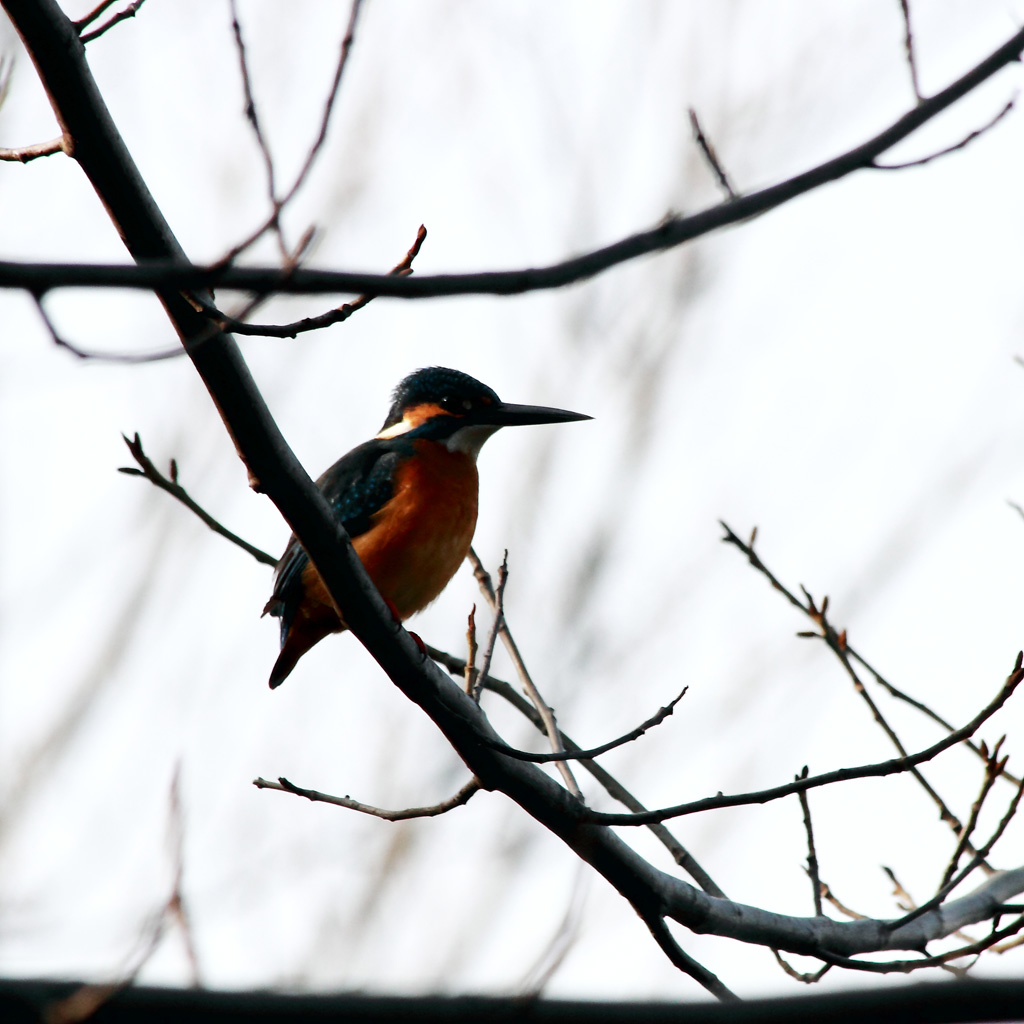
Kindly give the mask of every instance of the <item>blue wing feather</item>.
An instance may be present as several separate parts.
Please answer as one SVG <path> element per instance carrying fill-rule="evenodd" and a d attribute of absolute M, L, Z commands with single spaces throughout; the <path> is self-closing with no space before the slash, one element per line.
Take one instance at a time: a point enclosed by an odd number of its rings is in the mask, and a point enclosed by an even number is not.
<path fill-rule="evenodd" d="M 355 538 L 370 529 L 373 515 L 393 496 L 395 471 L 399 463 L 413 452 L 411 444 L 402 438 L 384 440 L 374 439 L 356 447 L 327 470 L 317 481 L 318 487 L 351 537 Z M 308 555 L 293 534 L 276 568 L 274 591 L 263 612 L 281 618 L 281 641 L 283 645 L 295 613 L 303 598 L 302 574 L 309 561 Z"/>

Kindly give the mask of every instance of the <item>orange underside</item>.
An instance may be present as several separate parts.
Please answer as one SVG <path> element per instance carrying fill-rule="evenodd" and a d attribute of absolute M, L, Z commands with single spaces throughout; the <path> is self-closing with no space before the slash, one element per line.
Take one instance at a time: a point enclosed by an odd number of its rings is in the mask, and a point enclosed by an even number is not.
<path fill-rule="evenodd" d="M 353 540 L 353 546 L 378 590 L 403 621 L 436 599 L 468 554 L 476 524 L 478 483 L 475 461 L 465 453 L 449 452 L 441 443 L 416 441 L 417 455 L 399 465 L 394 496 L 373 517 L 371 529 Z M 295 615 L 278 664 L 289 672 L 300 657 L 324 636 L 347 628 L 338 616 L 318 573 L 310 562 L 303 571 L 304 598 Z"/>

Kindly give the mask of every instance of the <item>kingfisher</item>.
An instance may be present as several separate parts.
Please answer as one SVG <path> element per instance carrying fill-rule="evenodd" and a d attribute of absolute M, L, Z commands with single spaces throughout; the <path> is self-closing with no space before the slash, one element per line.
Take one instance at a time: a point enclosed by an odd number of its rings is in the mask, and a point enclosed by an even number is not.
<path fill-rule="evenodd" d="M 491 388 L 461 371 L 438 366 L 419 369 L 402 380 L 394 390 L 391 406 L 380 433 L 345 454 L 320 477 L 316 484 L 351 538 L 353 547 L 381 595 L 401 622 L 424 608 L 437 598 L 468 554 L 475 529 L 478 507 L 477 455 L 485 441 L 501 427 L 586 420 L 592 417 L 556 408 L 504 403 Z M 281 649 L 268 680 L 271 688 L 279 687 L 305 653 L 327 635 L 347 629 L 312 562 L 293 533 L 277 566 L 273 592 L 262 613 L 280 618 Z"/>

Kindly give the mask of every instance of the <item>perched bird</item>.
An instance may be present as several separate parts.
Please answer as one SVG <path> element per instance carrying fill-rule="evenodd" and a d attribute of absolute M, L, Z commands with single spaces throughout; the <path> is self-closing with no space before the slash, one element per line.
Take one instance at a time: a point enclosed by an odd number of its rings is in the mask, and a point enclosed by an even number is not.
<path fill-rule="evenodd" d="M 388 416 L 378 436 L 352 449 L 321 476 L 317 485 L 352 539 L 354 549 L 383 597 L 402 621 L 437 599 L 468 553 L 477 520 L 478 498 L 477 456 L 486 439 L 503 426 L 587 420 L 591 417 L 559 409 L 503 403 L 492 389 L 464 373 L 443 366 L 417 370 L 398 384 Z M 273 594 L 262 612 L 281 618 L 281 650 L 268 681 L 272 689 L 282 684 L 303 654 L 330 633 L 345 630 L 322 580 L 294 534 L 277 566 Z"/>

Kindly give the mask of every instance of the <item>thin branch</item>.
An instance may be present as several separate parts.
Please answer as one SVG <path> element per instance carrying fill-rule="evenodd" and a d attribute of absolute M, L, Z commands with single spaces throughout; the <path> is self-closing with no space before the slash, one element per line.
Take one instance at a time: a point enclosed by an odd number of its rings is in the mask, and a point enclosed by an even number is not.
<path fill-rule="evenodd" d="M 765 803 L 800 792 L 832 784 L 866 778 L 881 777 L 910 771 L 917 765 L 927 762 L 972 734 L 986 721 L 999 710 L 1024 678 L 1024 670 L 1021 666 L 1022 656 L 1018 655 L 1015 667 L 995 698 L 965 726 L 934 744 L 912 755 L 852 768 L 844 768 L 805 778 L 798 778 L 792 782 L 764 790 L 727 796 L 721 795 L 633 815 L 594 812 L 589 810 L 581 812 L 586 820 L 612 825 L 637 825 L 679 817 L 712 809 Z"/>
<path fill-rule="evenodd" d="M 906 57 L 910 73 L 912 86 L 915 97 L 919 105 L 925 101 L 920 88 L 911 23 L 909 5 L 909 0 L 900 0 L 900 4 L 904 26 L 904 44 Z"/>
<path fill-rule="evenodd" d="M 1024 915 L 1003 929 L 992 932 L 985 938 L 935 956 L 927 956 L 914 960 L 890 961 L 876 962 L 859 960 L 823 953 L 821 957 L 836 966 L 871 973 L 910 973 L 916 970 L 942 966 L 952 961 L 983 952 L 1024 929 Z"/>
<path fill-rule="evenodd" d="M 851 680 L 858 695 L 864 700 L 877 724 L 881 727 L 902 757 L 906 757 L 907 751 L 862 682 L 852 664 L 850 649 L 845 630 L 837 632 L 827 618 L 828 598 L 824 597 L 819 608 L 805 587 L 801 586 L 807 604 L 801 601 L 767 568 L 754 549 L 757 532 L 755 527 L 748 542 L 744 542 L 726 523 L 719 521 L 725 532 L 723 542 L 731 544 L 743 552 L 752 566 L 764 575 L 775 589 L 784 595 L 790 603 L 814 621 L 822 632 L 800 631 L 797 636 L 822 639 L 836 656 Z M 963 827 L 961 822 L 934 788 L 915 766 L 909 770 L 939 809 L 941 819 L 959 836 Z"/>
<path fill-rule="evenodd" d="M 676 705 L 688 691 L 687 686 L 665 706 L 660 708 L 656 713 L 640 725 L 619 737 L 593 748 L 545 753 L 537 753 L 519 750 L 501 743 L 490 743 L 492 749 L 519 760 L 535 763 L 547 763 L 571 760 L 586 760 L 593 759 L 618 747 L 634 741 L 659 724 L 672 714 Z"/>
<path fill-rule="evenodd" d="M 563 751 L 558 728 L 553 711 L 546 703 L 535 685 L 508 627 L 502 616 L 499 632 L 507 652 L 512 660 L 525 691 L 541 717 L 553 752 L 559 753 Z M 472 546 L 469 553 L 469 559 L 479 586 L 497 619 L 499 609 L 497 595 L 490 576 Z M 563 761 L 557 761 L 556 765 L 570 793 L 582 802 L 583 797 L 568 765 Z"/>
<path fill-rule="evenodd" d="M 285 778 L 281 777 L 276 782 L 260 778 L 253 780 L 253 785 L 258 789 L 270 789 L 303 797 L 312 802 L 321 802 L 353 810 L 389 821 L 400 821 L 418 818 L 438 816 L 458 807 L 465 805 L 481 787 L 480 781 L 474 778 L 467 783 L 452 797 L 434 805 L 396 810 L 389 810 L 362 803 L 347 797 L 341 797 L 295 786 Z"/>
<path fill-rule="evenodd" d="M 822 897 L 846 917 L 856 921 L 867 920 L 867 916 L 851 909 L 840 901 L 835 895 L 828 884 L 821 880 L 821 893 Z"/>
<path fill-rule="evenodd" d="M 918 78 L 918 59 L 914 56 L 913 47 L 913 33 L 910 29 L 910 5 L 909 0 L 899 0 L 899 5 L 903 15 L 903 48 L 906 52 L 906 58 L 907 66 L 910 70 L 910 84 L 913 88 L 913 95 L 920 105 L 926 100 L 921 91 L 921 84 Z"/>
<path fill-rule="evenodd" d="M 77 986 L 65 997 L 48 1002 L 38 1018 L 48 1024 L 73 1024 L 90 1019 L 113 998 L 133 984 L 143 968 L 150 960 L 166 934 L 170 921 L 176 921 L 181 931 L 194 987 L 199 988 L 201 981 L 192 928 L 182 894 L 184 863 L 183 844 L 184 834 L 180 793 L 180 765 L 172 777 L 170 794 L 169 823 L 173 869 L 171 892 L 163 906 L 149 918 L 139 937 L 138 949 L 118 973 L 116 980 L 104 983 L 88 983 Z"/>
<path fill-rule="evenodd" d="M 941 887 L 934 897 L 912 910 L 902 918 L 886 923 L 885 927 L 889 930 L 900 928 L 942 904 L 947 896 L 954 890 L 980 865 L 1002 835 L 1009 823 L 1015 815 L 1024 791 L 1024 783 L 1021 783 L 1006 812 L 990 838 L 965 867 Z"/>
<path fill-rule="evenodd" d="M 868 671 L 879 685 L 887 691 L 891 696 L 908 704 L 916 709 L 949 732 L 953 731 L 955 727 L 931 708 L 898 688 L 884 677 L 851 646 L 847 643 L 847 651 L 850 657 Z M 981 760 L 986 761 L 980 745 L 971 740 L 965 740 L 964 745 L 978 756 Z M 1000 777 L 1007 780 L 1015 786 L 1020 785 L 1021 779 L 1004 770 Z"/>
<path fill-rule="evenodd" d="M 495 593 L 493 618 L 485 646 L 483 660 L 470 696 L 479 703 L 481 686 L 480 679 L 488 677 L 498 635 L 504 623 L 504 593 L 508 578 L 508 550 L 505 549 L 503 559 L 498 571 L 498 583 Z"/>
<path fill-rule="evenodd" d="M 81 43 L 86 44 L 100 37 L 120 22 L 134 17 L 145 0 L 134 0 L 129 6 L 116 14 L 98 28 L 93 31 L 81 35 Z"/>
<path fill-rule="evenodd" d="M 117 1 L 115 0 L 102 0 L 95 8 L 82 18 L 76 21 L 72 22 L 73 26 L 79 33 L 89 25 L 95 21 L 108 9 Z"/>
<path fill-rule="evenodd" d="M 853 666 L 847 651 L 846 631 L 837 632 L 826 617 L 827 597 L 823 600 L 820 608 L 815 608 L 814 601 L 806 589 L 801 588 L 806 596 L 811 615 L 821 625 L 822 637 L 835 654 L 851 679 L 856 691 L 868 707 L 875 721 L 884 731 L 902 758 L 907 756 L 906 748 L 867 690 Z M 917 767 L 911 767 L 910 772 L 939 809 L 941 821 L 947 823 L 958 838 L 963 834 L 963 823 Z M 973 846 L 967 848 L 974 852 Z"/>
<path fill-rule="evenodd" d="M 802 811 L 808 847 L 807 870 L 812 886 L 813 899 L 816 916 L 822 916 L 823 912 L 821 893 L 821 884 L 808 798 L 805 791 L 799 791 L 798 796 Z M 797 779 L 806 779 L 809 773 L 808 766 L 805 765 Z"/>
<path fill-rule="evenodd" d="M 474 603 L 468 615 L 466 635 L 467 645 L 467 656 L 463 671 L 464 691 L 471 696 L 478 691 L 476 683 L 480 673 L 476 667 L 476 660 L 478 649 L 475 618 L 476 604 Z"/>
<path fill-rule="evenodd" d="M 716 230 L 773 209 L 809 191 L 861 169 L 870 168 L 874 160 L 1019 57 L 1024 48 L 1024 28 L 1020 29 L 1001 46 L 940 92 L 918 104 L 878 134 L 857 147 L 782 182 L 711 207 L 694 215 L 665 218 L 656 227 L 570 259 L 541 268 L 464 274 L 417 275 L 406 277 L 303 269 L 285 277 L 277 267 L 230 267 L 230 256 L 213 267 L 182 266 L 180 262 L 152 254 L 145 266 L 0 263 L 0 287 L 13 287 L 41 293 L 59 286 L 200 289 L 218 287 L 260 293 L 364 293 L 410 298 L 463 294 L 509 295 L 562 287 L 598 274 L 614 266 L 646 254 L 675 247 Z"/>
<path fill-rule="evenodd" d="M 897 171 L 917 166 L 921 166 L 941 157 L 963 149 L 976 139 L 986 133 L 1014 109 L 1017 97 L 1016 93 L 993 118 L 981 127 L 972 131 L 958 142 L 920 158 L 896 164 L 886 164 L 873 162 L 872 169 L 887 171 Z"/>
<path fill-rule="evenodd" d="M 127 467 L 118 468 L 120 473 L 143 477 L 178 500 L 203 521 L 210 529 L 241 548 L 261 562 L 273 566 L 277 564 L 278 559 L 246 541 L 226 528 L 195 502 L 177 481 L 177 464 L 172 460 L 172 474 L 170 478 L 163 476 L 144 452 L 139 434 L 137 432 L 131 440 L 126 436 L 122 435 L 131 454 L 141 468 Z"/>
<path fill-rule="evenodd" d="M 896 905 L 905 913 L 917 909 L 918 903 L 897 877 L 895 873 L 890 867 L 882 865 L 882 869 L 893 885 L 893 895 L 896 899 Z M 958 930 L 954 934 L 964 942 L 969 943 L 975 941 L 972 937 L 962 930 Z M 953 968 L 949 970 L 959 970 Z"/>
<path fill-rule="evenodd" d="M 33 293 L 33 298 L 38 312 L 54 344 L 68 351 L 77 358 L 84 360 L 130 364 L 149 363 L 179 357 L 185 352 L 180 345 L 173 348 L 149 353 L 127 353 L 97 352 L 81 348 L 64 338 L 59 332 L 45 309 L 42 295 Z"/>
<path fill-rule="evenodd" d="M 269 226 L 275 230 L 283 257 L 287 250 L 280 219 L 280 205 L 277 199 L 274 162 L 261 126 L 251 85 L 246 49 L 238 16 L 236 0 L 229 0 L 233 37 L 239 64 L 245 102 L 245 115 L 254 135 L 264 163 L 268 195 L 273 212 Z"/>
<path fill-rule="evenodd" d="M 294 338 L 299 334 L 321 329 L 344 321 L 375 298 L 374 294 L 363 294 L 353 300 L 317 316 L 304 318 L 284 325 L 262 324 L 251 324 L 223 313 L 211 305 L 204 304 L 204 310 L 220 328 L 240 335 L 285 338 Z M 427 234 L 425 226 L 420 225 L 414 242 L 401 261 L 387 273 L 392 276 L 404 276 L 412 273 L 411 264 L 418 254 Z"/>
<path fill-rule="evenodd" d="M 722 983 L 718 977 L 709 971 L 682 950 L 669 930 L 663 918 L 656 914 L 640 914 L 655 940 L 670 961 L 676 968 L 690 976 L 722 1002 L 736 1002 L 739 998 Z"/>
<path fill-rule="evenodd" d="M 718 900 L 653 867 L 609 829 L 587 822 L 581 803 L 538 767 L 501 757 L 481 742 L 498 738 L 479 707 L 425 656 L 422 648 L 393 618 L 372 585 L 341 526 L 284 441 L 230 336 L 216 335 L 191 355 L 244 462 L 254 487 L 271 496 L 311 557 L 333 602 L 345 608 L 346 623 L 404 695 L 421 707 L 455 748 L 484 788 L 501 791 L 599 873 L 641 914 L 658 911 L 689 928 L 803 953 L 819 945 L 845 956 L 881 949 L 915 949 L 964 925 L 992 918 L 993 909 L 1024 891 L 1024 868 L 1000 872 L 974 891 L 905 928 L 883 935 L 878 922 L 834 922 L 827 918 L 796 918 Z M 149 193 L 112 121 L 67 20 L 54 0 L 1 0 L 31 54 L 59 118 L 73 139 L 84 140 L 75 153 L 131 251 L 138 259 L 184 260 L 180 247 Z M 159 295 L 173 323 L 186 341 L 202 330 L 202 318 L 175 289 L 163 287 Z M 742 210 L 743 196 L 732 208 Z"/>
<path fill-rule="evenodd" d="M 695 141 L 722 189 L 724 190 L 730 200 L 734 200 L 738 197 L 725 172 L 710 141 L 704 133 L 694 107 L 689 107 L 689 117 Z"/>
<path fill-rule="evenodd" d="M 725 898 L 724 892 L 666 826 L 660 823 L 652 823 L 647 826 L 669 852 L 678 866 L 688 873 L 704 891 L 714 896 Z M 606 791 L 610 796 L 634 812 L 641 813 L 648 810 L 641 802 L 604 768 L 595 762 L 584 760 L 579 763 Z M 486 676 L 483 680 L 484 688 L 502 697 L 531 722 L 540 733 L 546 735 L 544 723 L 538 711 L 507 682 Z M 447 653 L 428 646 L 427 654 L 454 675 L 461 677 L 465 671 L 465 662 Z M 582 748 L 567 734 L 560 730 L 559 739 L 566 750 L 575 751 Z"/>
<path fill-rule="evenodd" d="M 784 959 L 778 950 L 773 949 L 772 952 L 778 964 L 787 975 L 795 980 L 805 984 L 815 984 L 830 970 L 833 965 L 828 963 L 824 964 L 821 968 L 814 972 L 805 973 L 797 970 Z"/>
<path fill-rule="evenodd" d="M 271 178 L 271 193 L 272 211 L 268 218 L 248 237 L 236 245 L 219 261 L 218 266 L 226 266 L 272 228 L 278 229 L 281 213 L 302 186 L 314 164 L 326 139 L 331 116 L 355 37 L 355 30 L 361 6 L 363 0 L 353 0 L 345 33 L 340 48 L 333 79 L 325 104 L 318 133 L 308 152 L 304 162 L 288 191 L 278 200 Z M 269 161 L 269 151 L 265 155 Z"/>
<path fill-rule="evenodd" d="M 917 903 L 898 879 L 893 870 L 889 867 L 882 865 L 882 869 L 894 886 L 893 895 L 896 899 L 898 907 L 906 913 L 917 908 Z"/>
<path fill-rule="evenodd" d="M 59 152 L 66 152 L 64 135 L 46 142 L 15 148 L 0 148 L 0 161 L 27 163 L 38 158 L 53 155 Z"/>
<path fill-rule="evenodd" d="M 260 296 L 244 304 L 242 309 L 233 314 L 225 313 L 197 293 L 193 297 L 195 303 L 210 319 L 210 329 L 190 341 L 192 348 L 198 347 L 217 330 L 229 331 L 235 334 L 286 338 L 295 338 L 297 334 L 320 329 L 345 321 L 354 313 L 368 304 L 375 296 L 365 295 L 318 316 L 304 319 L 286 325 L 270 325 L 248 324 L 243 318 L 268 299 L 269 295 Z M 82 349 L 60 336 L 47 315 L 40 296 L 34 296 L 37 306 L 54 342 L 81 359 L 120 363 L 139 364 L 166 360 L 186 355 L 185 349 L 180 345 L 147 353 L 121 353 L 99 352 Z M 414 242 L 401 261 L 388 274 L 403 275 L 412 273 L 411 264 L 418 253 L 427 234 L 425 227 L 420 225 Z M 286 267 L 297 265 L 312 236 L 308 231 L 299 242 L 294 252 L 286 255 Z"/>
<path fill-rule="evenodd" d="M 972 805 L 968 820 L 961 832 L 956 846 L 940 883 L 940 889 L 950 882 L 955 872 L 960 859 L 969 847 L 969 839 L 975 829 L 981 809 L 996 780 L 1003 771 L 1007 758 L 999 758 L 1000 749 L 1005 739 L 1005 735 L 996 744 L 990 757 L 986 763 L 984 776 L 981 788 L 977 797 Z"/>

